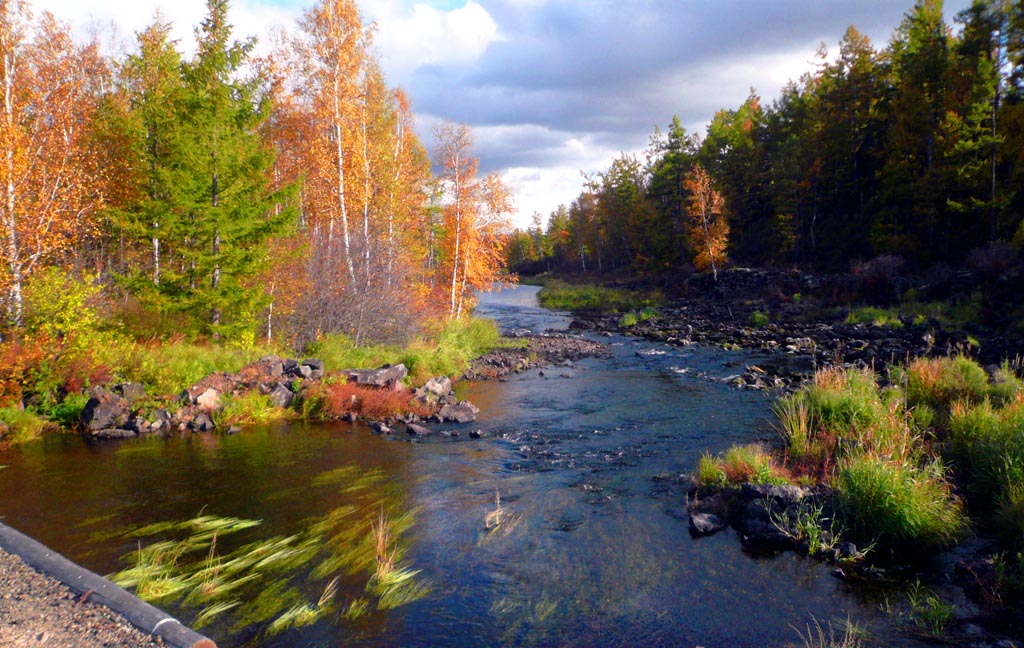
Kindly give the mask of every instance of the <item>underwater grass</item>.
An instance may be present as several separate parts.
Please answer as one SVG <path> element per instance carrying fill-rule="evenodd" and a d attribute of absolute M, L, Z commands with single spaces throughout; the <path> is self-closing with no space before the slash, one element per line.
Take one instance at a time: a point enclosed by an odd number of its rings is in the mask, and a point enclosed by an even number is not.
<path fill-rule="evenodd" d="M 111 576 L 116 583 L 133 589 L 140 598 L 164 602 L 176 601 L 194 615 L 192 625 L 199 627 L 226 619 L 237 633 L 255 626 L 257 635 L 272 635 L 329 617 L 351 619 L 373 612 L 397 607 L 426 596 L 431 590 L 418 571 L 405 564 L 403 535 L 414 523 L 414 512 L 388 513 L 394 506 L 392 488 L 380 485 L 380 475 L 372 471 L 365 473 L 352 463 L 311 478 L 311 488 L 341 488 L 351 503 L 334 509 L 291 535 L 259 538 L 260 521 L 204 514 L 191 520 L 160 522 L 131 531 L 130 537 L 155 539 L 122 558 L 131 566 Z M 356 583 L 363 594 L 339 609 L 339 590 L 343 581 L 349 592 Z M 319 589 L 310 588 L 317 581 L 322 582 Z"/>

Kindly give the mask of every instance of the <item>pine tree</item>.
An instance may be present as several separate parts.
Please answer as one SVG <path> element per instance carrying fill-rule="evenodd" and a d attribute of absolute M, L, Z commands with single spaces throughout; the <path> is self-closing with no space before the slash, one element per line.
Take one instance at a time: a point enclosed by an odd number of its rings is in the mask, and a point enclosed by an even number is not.
<path fill-rule="evenodd" d="M 251 39 L 243 42 L 231 41 L 232 26 L 227 22 L 228 0 L 207 0 L 208 14 L 196 31 L 198 50 L 193 60 L 182 66 L 184 87 L 176 108 L 177 126 L 172 138 L 173 154 L 159 174 L 166 180 L 166 235 L 175 242 L 175 268 L 162 271 L 160 284 L 153 286 L 160 296 L 174 300 L 168 305 L 185 311 L 215 338 L 223 334 L 253 336 L 255 319 L 264 301 L 262 288 L 250 284 L 259 268 L 266 262 L 268 237 L 284 228 L 294 215 L 290 205 L 290 189 L 271 191 L 268 180 L 274 159 L 273 151 L 260 140 L 259 128 L 270 110 L 270 100 L 258 95 L 259 80 L 239 78 L 255 42 Z"/>

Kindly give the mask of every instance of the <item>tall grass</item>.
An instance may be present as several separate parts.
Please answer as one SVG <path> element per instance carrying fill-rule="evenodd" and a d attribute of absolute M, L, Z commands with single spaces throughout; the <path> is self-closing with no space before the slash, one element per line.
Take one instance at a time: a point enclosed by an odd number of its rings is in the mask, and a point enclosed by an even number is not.
<path fill-rule="evenodd" d="M 717 485 L 751 483 L 786 484 L 790 483 L 789 475 L 773 461 L 771 454 L 764 448 L 757 444 L 731 446 L 720 458 L 705 454 L 699 461 L 697 478 L 700 483 L 706 485 Z"/>
<path fill-rule="evenodd" d="M 414 381 L 424 381 L 435 375 L 457 375 L 466 369 L 472 359 L 498 345 L 501 340 L 497 324 L 492 321 L 478 318 L 466 318 L 436 323 L 429 327 L 426 336 L 415 339 L 405 348 L 385 345 L 357 346 L 348 337 L 341 335 L 329 336 L 311 345 L 306 352 L 322 359 L 327 369 L 372 368 L 388 364 L 406 364 Z"/>
<path fill-rule="evenodd" d="M 544 307 L 559 310 L 577 311 L 590 310 L 605 312 L 621 312 L 642 310 L 646 308 L 655 308 L 663 304 L 664 298 L 660 291 L 637 292 L 591 285 L 573 286 L 558 282 L 551 282 L 538 293 L 539 303 Z"/>
<path fill-rule="evenodd" d="M 839 471 L 835 482 L 844 519 L 851 529 L 862 538 L 879 540 L 884 545 L 904 549 L 945 546 L 957 539 L 967 528 L 967 520 L 961 502 L 953 495 L 951 484 L 946 480 L 944 466 L 937 460 L 920 467 L 910 463 L 903 463 L 869 455 L 853 456 L 845 462 Z"/>

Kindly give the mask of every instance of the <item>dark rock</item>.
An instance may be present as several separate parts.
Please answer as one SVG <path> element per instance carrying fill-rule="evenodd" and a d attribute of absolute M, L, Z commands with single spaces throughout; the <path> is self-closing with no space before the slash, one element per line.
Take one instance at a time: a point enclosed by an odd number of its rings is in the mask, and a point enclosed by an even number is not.
<path fill-rule="evenodd" d="M 371 370 L 347 370 L 343 371 L 347 378 L 361 386 L 386 387 L 393 387 L 400 383 L 408 374 L 408 371 L 404 364 L 396 365 L 385 365 L 380 368 Z"/>
<path fill-rule="evenodd" d="M 718 532 L 725 528 L 726 524 L 723 520 L 713 513 L 691 513 L 689 517 L 690 530 L 693 535 L 710 535 Z"/>
<path fill-rule="evenodd" d="M 143 399 L 146 395 L 145 387 L 140 383 L 132 382 L 116 385 L 112 390 L 130 403 Z"/>
<path fill-rule="evenodd" d="M 857 558 L 859 554 L 857 546 L 851 542 L 842 542 L 836 549 L 835 555 L 838 560 L 851 560 Z"/>
<path fill-rule="evenodd" d="M 426 436 L 431 434 L 432 432 L 429 428 L 413 423 L 408 423 L 407 426 L 407 430 L 406 430 L 409 435 L 422 436 Z"/>
<path fill-rule="evenodd" d="M 318 380 L 322 378 L 324 374 L 324 363 L 322 360 L 314 358 L 308 358 L 302 361 L 301 366 L 309 367 L 311 371 L 308 377 L 313 380 Z"/>
<path fill-rule="evenodd" d="M 486 435 L 482 430 L 478 429 L 477 430 L 473 430 L 469 432 L 469 437 L 473 439 L 477 439 L 484 438 Z"/>
<path fill-rule="evenodd" d="M 303 364 L 297 367 L 295 373 L 299 377 L 305 379 L 311 379 L 314 373 L 314 371 L 312 367 Z"/>
<path fill-rule="evenodd" d="M 91 432 L 108 429 L 123 428 L 127 427 L 132 416 L 131 409 L 128 402 L 114 392 L 103 389 L 98 389 L 85 405 L 80 418 L 81 423 L 84 428 Z"/>
<path fill-rule="evenodd" d="M 741 488 L 741 495 L 748 500 L 765 500 L 770 499 L 777 503 L 784 505 L 797 504 L 806 496 L 807 491 L 801 487 L 789 485 L 759 484 L 744 483 Z"/>
<path fill-rule="evenodd" d="M 225 432 L 225 434 L 229 435 L 233 435 L 241 432 L 242 430 L 240 427 L 236 426 L 229 426 Z"/>
<path fill-rule="evenodd" d="M 295 395 L 288 387 L 278 382 L 271 390 L 268 395 L 269 400 L 273 406 L 283 409 L 289 408 L 294 401 Z"/>
<path fill-rule="evenodd" d="M 374 433 L 385 435 L 391 435 L 395 433 L 395 430 L 386 424 L 381 422 L 376 422 L 370 427 Z"/>
<path fill-rule="evenodd" d="M 298 376 L 298 370 L 299 364 L 297 360 L 293 359 L 285 359 L 282 364 L 282 370 L 285 375 Z"/>
<path fill-rule="evenodd" d="M 475 422 L 480 412 L 479 408 L 467 401 L 462 401 L 453 405 L 449 404 L 443 406 L 437 415 L 440 422 L 448 421 L 463 423 Z"/>
<path fill-rule="evenodd" d="M 198 412 L 189 424 L 189 428 L 198 432 L 206 432 L 211 431 L 215 428 L 215 424 L 211 417 L 206 412 Z"/>
<path fill-rule="evenodd" d="M 107 428 L 92 432 L 93 438 L 102 439 L 126 439 L 138 437 L 138 433 L 132 430 L 116 428 Z"/>

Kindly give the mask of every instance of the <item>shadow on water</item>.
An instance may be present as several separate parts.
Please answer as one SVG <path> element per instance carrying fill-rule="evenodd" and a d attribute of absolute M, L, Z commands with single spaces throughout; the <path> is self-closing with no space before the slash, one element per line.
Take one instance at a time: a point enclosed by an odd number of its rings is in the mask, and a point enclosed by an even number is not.
<path fill-rule="evenodd" d="M 887 643 L 913 644 L 893 631 L 882 612 L 830 576 L 827 567 L 791 554 L 760 560 L 743 555 L 732 532 L 695 540 L 688 533 L 683 490 L 653 477 L 690 472 L 701 454 L 770 435 L 770 403 L 762 394 L 732 389 L 710 379 L 732 374 L 753 356 L 710 349 L 680 349 L 615 336 L 610 357 L 516 375 L 505 381 L 460 385 L 460 394 L 482 406 L 482 419 L 456 438 L 434 437 L 415 442 L 372 435 L 366 428 L 341 424 L 273 426 L 233 435 L 87 445 L 72 438 L 55 438 L 0 455 L 0 512 L 6 521 L 97 572 L 108 573 L 131 568 L 150 546 L 181 551 L 175 574 L 190 586 L 163 603 L 187 621 L 218 605 L 225 606 L 204 629 L 223 646 L 418 646 L 446 645 L 759 646 L 800 643 L 796 630 L 810 623 L 854 621 Z M 498 319 L 504 329 L 565 329 L 569 319 L 536 306 L 536 288 L 524 287 L 483 295 L 478 313 Z M 377 541 L 382 510 L 389 525 L 387 546 L 404 593 L 389 597 L 380 583 Z M 258 521 L 216 538 L 190 521 L 198 516 Z M 200 594 L 211 578 L 248 579 L 207 600 Z M 485 439 L 468 440 L 466 431 L 483 429 Z"/>

